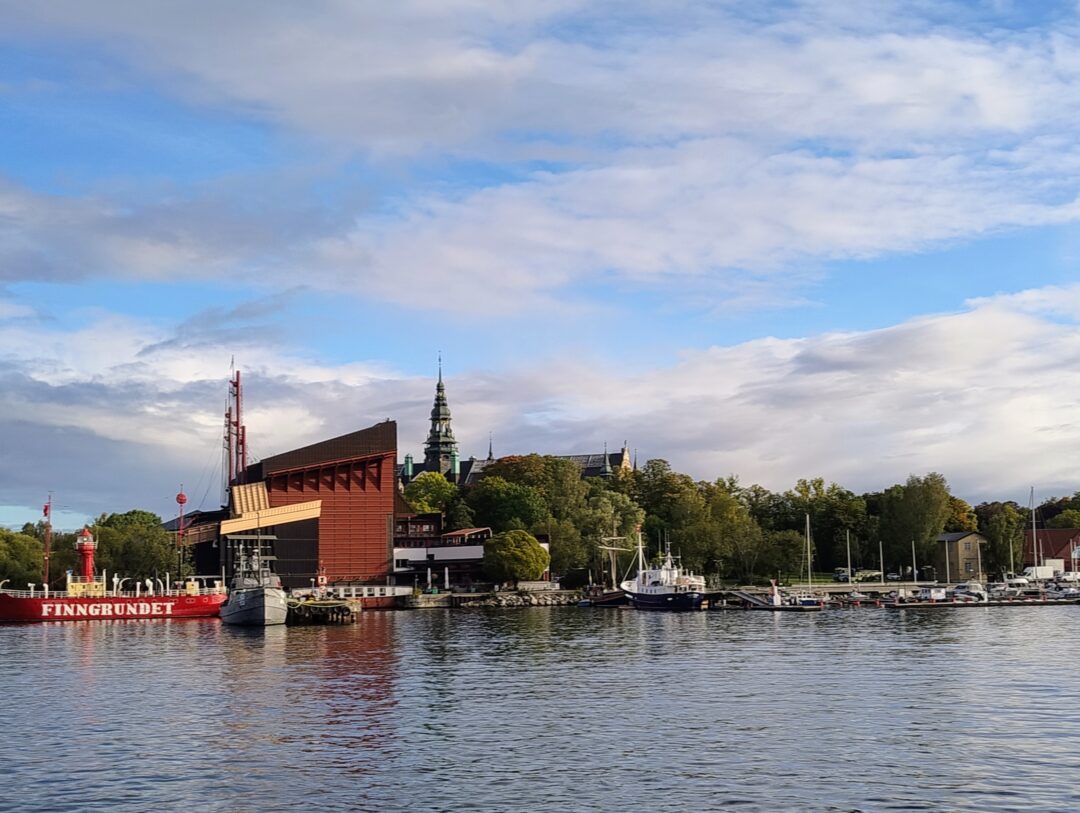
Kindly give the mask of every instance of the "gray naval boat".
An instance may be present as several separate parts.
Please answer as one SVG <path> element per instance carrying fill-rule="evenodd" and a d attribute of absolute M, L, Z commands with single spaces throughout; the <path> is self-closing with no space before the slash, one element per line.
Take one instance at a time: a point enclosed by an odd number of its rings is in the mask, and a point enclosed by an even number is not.
<path fill-rule="evenodd" d="M 287 616 L 287 598 L 279 577 L 269 569 L 272 556 L 264 555 L 260 544 L 248 548 L 241 544 L 236 550 L 234 574 L 229 587 L 227 599 L 220 607 L 220 617 L 225 624 L 249 626 L 267 626 L 284 624 Z"/>

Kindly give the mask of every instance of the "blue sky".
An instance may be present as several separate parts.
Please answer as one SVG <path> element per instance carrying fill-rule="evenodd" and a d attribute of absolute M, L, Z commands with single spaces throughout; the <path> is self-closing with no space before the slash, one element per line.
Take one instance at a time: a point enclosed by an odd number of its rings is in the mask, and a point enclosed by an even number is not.
<path fill-rule="evenodd" d="M 703 479 L 732 474 L 782 491 L 800 477 L 822 476 L 862 492 L 938 469 L 964 499 L 1022 499 L 1029 484 L 1049 495 L 1075 492 L 1075 393 L 1067 384 L 1076 358 L 1080 197 L 1080 15 L 1074 2 L 859 3 L 828 0 L 767 3 L 535 3 L 456 1 L 385 6 L 314 3 L 301 15 L 271 4 L 50 4 L 46 9 L 4 2 L 0 69 L 0 523 L 35 519 L 49 490 L 69 509 L 68 520 L 138 506 L 168 514 L 178 483 L 210 482 L 230 359 L 246 372 L 253 450 L 266 455 L 392 416 L 399 421 L 401 454 L 422 446 L 436 355 L 442 351 L 456 428 L 465 453 L 485 454 L 489 431 L 499 452 L 574 453 L 623 442 Z"/>

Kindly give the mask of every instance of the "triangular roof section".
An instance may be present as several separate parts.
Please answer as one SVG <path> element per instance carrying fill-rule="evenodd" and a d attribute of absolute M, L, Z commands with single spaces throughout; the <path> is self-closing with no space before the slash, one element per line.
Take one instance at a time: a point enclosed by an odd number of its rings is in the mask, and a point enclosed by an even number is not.
<path fill-rule="evenodd" d="M 371 427 L 267 458 L 261 461 L 262 471 L 266 476 L 277 472 L 385 453 L 396 454 L 397 440 L 397 427 L 395 421 L 388 420 Z"/>

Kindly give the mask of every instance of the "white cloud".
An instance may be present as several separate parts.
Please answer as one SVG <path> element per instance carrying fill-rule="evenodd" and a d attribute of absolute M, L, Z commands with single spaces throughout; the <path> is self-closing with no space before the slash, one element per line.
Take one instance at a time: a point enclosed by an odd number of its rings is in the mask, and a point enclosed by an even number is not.
<path fill-rule="evenodd" d="M 462 454 L 486 455 L 488 432 L 494 432 L 496 453 L 582 453 L 627 440 L 646 457 L 665 457 L 678 469 L 707 480 L 732 473 L 781 491 L 801 477 L 824 476 L 856 491 L 877 490 L 934 469 L 946 475 L 955 493 L 970 500 L 1019 498 L 1030 483 L 1045 493 L 1070 493 L 1076 489 L 1073 462 L 1080 438 L 1074 419 L 1078 398 L 1067 390 L 1068 372 L 1080 355 L 1080 321 L 1075 310 L 1067 321 L 1053 305 L 1032 309 L 1031 300 L 1078 300 L 1080 292 L 1076 287 L 982 300 L 963 312 L 927 317 L 871 332 L 829 334 L 793 340 L 763 339 L 739 345 L 687 351 L 676 363 L 623 376 L 584 359 L 536 361 L 527 372 L 475 371 L 446 380 Z M 155 330 L 103 321 L 87 326 L 85 354 L 63 353 L 71 342 L 0 327 L 0 343 L 17 349 L 4 362 L 0 403 L 4 415 L 6 491 L 15 494 L 46 483 L 15 483 L 24 472 L 48 470 L 49 489 L 79 493 L 104 505 L 80 504 L 88 514 L 136 504 L 167 512 L 176 481 L 208 483 L 204 468 L 218 455 L 227 370 L 208 370 L 205 358 L 225 359 L 228 348 L 169 346 L 148 369 L 139 353 L 160 339 Z M 269 350 L 245 360 L 249 433 L 254 454 L 263 457 L 390 418 L 399 420 L 399 452 L 421 453 L 433 383 L 375 367 L 322 365 Z M 87 492 L 82 460 L 125 465 Z M 28 374 L 40 366 L 66 371 L 64 380 L 47 383 Z M 43 462 L 30 438 L 49 437 L 50 459 Z M 92 344 L 95 332 L 111 335 L 107 343 Z M 32 344 L 39 355 L 17 357 Z"/>
<path fill-rule="evenodd" d="M 358 153 L 395 172 L 402 185 L 379 209 L 326 213 L 296 200 L 319 193 L 224 180 L 221 188 L 142 190 L 138 201 L 107 194 L 73 200 L 6 187 L 0 193 L 7 228 L 0 231 L 0 278 L 164 277 L 227 278 L 268 287 L 291 285 L 301 269 L 307 284 L 422 308 L 433 302 L 413 295 L 418 288 L 439 292 L 437 306 L 471 312 L 503 312 L 572 301 L 575 290 L 605 280 L 652 286 L 659 297 L 689 286 L 729 307 L 800 302 L 808 265 L 839 258 L 870 258 L 1007 229 L 1076 221 L 1080 159 L 1074 123 L 1080 116 L 1080 28 L 1074 18 L 1018 30 L 975 24 L 993 8 L 947 7 L 964 25 L 942 26 L 934 6 L 819 2 L 745 8 L 740 4 L 592 4 L 473 3 L 446 4 L 402 3 L 373 7 L 328 2 L 305 12 L 252 3 L 131 8 L 129 4 L 8 5 L 8 37 L 68 42 L 74 60 L 80 44 L 103 48 L 176 95 L 297 132 L 329 146 L 330 162 Z M 449 161 L 461 157 L 511 169 L 502 181 L 409 181 L 411 162 Z M 549 159 L 553 151 L 572 158 L 541 172 L 520 162 Z"/>

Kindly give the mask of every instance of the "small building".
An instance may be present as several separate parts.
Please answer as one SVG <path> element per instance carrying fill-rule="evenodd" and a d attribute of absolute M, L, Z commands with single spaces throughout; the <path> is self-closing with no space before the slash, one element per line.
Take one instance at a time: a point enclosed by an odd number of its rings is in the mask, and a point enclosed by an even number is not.
<path fill-rule="evenodd" d="M 958 582 L 972 580 L 982 581 L 983 575 L 981 546 L 987 543 L 987 539 L 977 532 L 969 531 L 941 533 L 936 539 L 935 564 L 937 579 L 947 582 Z"/>

